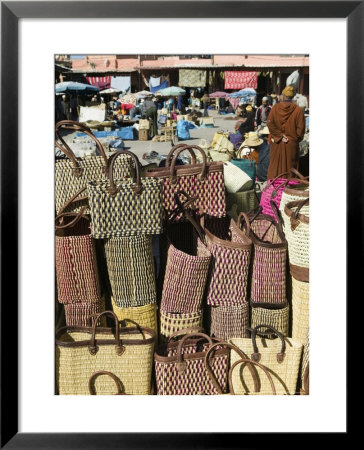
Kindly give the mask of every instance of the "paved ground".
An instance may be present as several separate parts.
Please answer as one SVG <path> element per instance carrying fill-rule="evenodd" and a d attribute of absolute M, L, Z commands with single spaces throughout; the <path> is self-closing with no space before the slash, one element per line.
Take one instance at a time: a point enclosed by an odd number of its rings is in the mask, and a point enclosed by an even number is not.
<path fill-rule="evenodd" d="M 215 111 L 209 111 L 209 116 L 214 117 L 215 124 L 214 128 L 209 128 L 205 127 L 196 129 L 189 130 L 191 138 L 190 140 L 183 141 L 179 141 L 179 143 L 185 142 L 187 144 L 194 144 L 198 145 L 201 139 L 205 139 L 209 142 L 211 142 L 216 131 L 220 131 L 223 130 L 229 132 L 234 130 L 234 126 L 236 122 L 236 119 L 231 119 L 232 115 L 226 116 L 221 116 Z M 143 165 L 145 165 L 149 162 L 142 160 L 142 155 L 147 152 L 153 151 L 157 152 L 161 155 L 166 155 L 169 153 L 171 146 L 171 142 L 158 142 L 133 140 L 124 140 L 125 148 L 131 151 L 137 155 Z M 71 143 L 75 133 L 71 133 L 65 136 L 65 141 L 69 143 L 72 149 L 72 145 Z"/>

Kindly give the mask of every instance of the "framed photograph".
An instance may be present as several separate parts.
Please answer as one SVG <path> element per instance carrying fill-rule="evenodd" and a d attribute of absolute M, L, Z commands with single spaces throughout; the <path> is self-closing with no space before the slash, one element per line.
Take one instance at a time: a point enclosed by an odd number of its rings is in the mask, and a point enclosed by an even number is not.
<path fill-rule="evenodd" d="M 349 296 L 359 292 L 360 264 L 353 264 L 355 252 L 361 251 L 362 209 L 362 185 L 361 181 L 363 137 L 363 40 L 364 6 L 362 1 L 293 1 L 287 2 L 201 1 L 23 2 L 1 2 L 1 298 L 1 448 L 141 448 L 147 445 L 157 448 L 216 448 L 255 447 L 256 438 L 267 443 L 278 433 L 347 432 L 346 404 L 347 400 L 346 360 L 347 336 L 346 306 Z M 81 78 L 65 77 L 67 81 L 86 83 L 106 92 L 97 100 L 105 104 L 104 133 L 109 133 L 107 119 L 118 123 L 117 133 L 125 133 L 134 118 L 126 101 L 114 104 L 108 90 L 123 82 L 123 94 L 129 71 L 112 73 L 110 65 L 120 66 L 133 55 L 137 56 L 136 73 L 129 76 L 130 94 L 163 85 L 165 72 L 170 72 L 169 87 L 193 88 L 186 106 L 191 118 L 196 109 L 201 111 L 198 126 L 209 131 L 208 117 L 221 117 L 222 103 L 213 101 L 211 94 L 221 89 L 228 95 L 242 87 L 250 66 L 255 75 L 259 106 L 266 94 L 281 95 L 292 70 L 278 70 L 275 62 L 269 67 L 269 55 L 301 60 L 300 79 L 296 91 L 308 95 L 310 120 L 310 150 L 309 183 L 313 194 L 310 205 L 310 395 L 277 396 L 181 395 L 125 395 L 119 402 L 114 396 L 54 395 L 60 374 L 55 362 L 55 273 L 54 214 L 55 210 L 54 125 L 58 120 L 80 120 L 80 106 L 84 107 L 83 113 L 91 112 L 92 104 L 66 108 L 67 94 L 62 88 L 55 96 L 55 85 L 61 84 L 68 64 Z M 153 127 L 162 113 L 154 115 L 141 107 L 138 129 L 140 152 L 129 146 L 141 159 L 148 144 L 148 151 L 166 147 L 166 142 L 151 141 L 152 135 L 167 133 L 170 125 L 173 145 L 184 139 L 174 133 L 172 122 L 183 104 L 177 105 L 178 94 L 175 105 L 156 95 L 152 100 L 166 110 L 167 123 L 158 134 Z M 190 66 L 157 70 L 158 56 L 199 60 L 198 75 L 209 77 L 200 91 Z M 220 67 L 218 83 L 205 69 L 204 60 Z M 97 63 L 110 70 L 105 77 L 90 79 Z M 243 103 L 239 98 L 235 106 L 242 105 L 244 120 L 256 102 L 252 99 Z M 255 56 L 267 58 L 262 70 L 248 62 Z M 203 145 L 202 138 L 211 132 L 204 132 L 192 144 Z M 91 55 L 111 55 L 97 62 Z M 94 136 L 101 131 L 93 127 Z M 94 118 L 84 116 L 83 122 Z"/>

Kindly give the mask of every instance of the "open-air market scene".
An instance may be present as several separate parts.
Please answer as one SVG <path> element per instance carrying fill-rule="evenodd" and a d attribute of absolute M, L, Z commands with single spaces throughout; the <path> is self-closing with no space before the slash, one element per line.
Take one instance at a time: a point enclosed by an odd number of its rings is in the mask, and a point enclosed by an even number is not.
<path fill-rule="evenodd" d="M 55 269 L 56 395 L 309 395 L 309 55 L 100 55 L 55 55 Z"/>

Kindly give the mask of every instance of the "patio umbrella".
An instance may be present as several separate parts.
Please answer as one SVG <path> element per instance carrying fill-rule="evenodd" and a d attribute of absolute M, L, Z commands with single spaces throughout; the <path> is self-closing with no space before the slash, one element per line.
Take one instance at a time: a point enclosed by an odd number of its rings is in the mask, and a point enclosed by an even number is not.
<path fill-rule="evenodd" d="M 55 85 L 55 92 L 58 93 L 81 94 L 83 93 L 88 94 L 100 92 L 98 87 L 87 84 L 77 82 L 69 81 L 68 81 L 66 82 L 59 83 Z"/>
<path fill-rule="evenodd" d="M 247 97 L 256 96 L 256 92 L 255 89 L 251 88 L 245 88 L 241 90 L 228 95 L 228 96 L 232 98 L 243 97 Z"/>
<path fill-rule="evenodd" d="M 227 92 L 217 91 L 208 95 L 210 96 L 208 97 L 213 98 L 224 98 L 228 96 L 228 93 Z"/>
<path fill-rule="evenodd" d="M 167 88 L 159 90 L 154 94 L 156 95 L 164 97 L 172 97 L 182 95 L 186 93 L 187 92 L 183 89 L 178 87 L 172 86 Z"/>
<path fill-rule="evenodd" d="M 113 89 L 115 88 L 109 88 L 101 91 L 98 92 L 101 94 L 111 94 L 109 95 L 115 94 L 122 91 L 118 90 Z"/>

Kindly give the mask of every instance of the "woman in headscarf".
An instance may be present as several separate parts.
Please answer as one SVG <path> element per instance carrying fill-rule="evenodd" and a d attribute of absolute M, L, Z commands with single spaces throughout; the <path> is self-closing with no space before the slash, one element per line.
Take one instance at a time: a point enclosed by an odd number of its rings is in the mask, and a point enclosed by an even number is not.
<path fill-rule="evenodd" d="M 270 134 L 270 160 L 267 177 L 274 178 L 289 171 L 290 168 L 298 169 L 299 159 L 299 142 L 303 139 L 305 130 L 305 119 L 302 109 L 291 101 L 295 93 L 292 86 L 287 86 L 282 93 L 283 100 L 272 107 L 267 122 Z M 288 178 L 289 175 L 287 174 L 282 176 Z"/>

